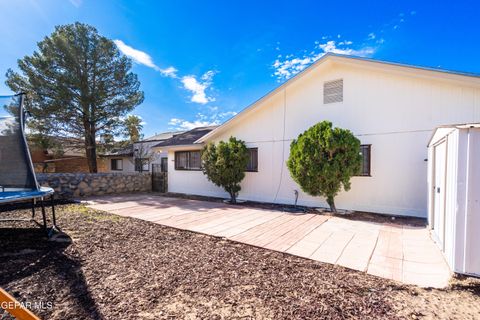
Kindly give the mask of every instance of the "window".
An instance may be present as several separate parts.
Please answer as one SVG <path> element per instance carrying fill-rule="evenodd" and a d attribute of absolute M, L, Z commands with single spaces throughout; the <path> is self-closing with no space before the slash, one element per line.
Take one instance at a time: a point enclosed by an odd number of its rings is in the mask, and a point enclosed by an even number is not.
<path fill-rule="evenodd" d="M 149 159 L 145 158 L 135 158 L 135 171 L 143 172 L 145 171 L 149 171 Z"/>
<path fill-rule="evenodd" d="M 123 160 L 121 159 L 111 159 L 111 170 L 120 171 L 124 170 L 123 169 Z"/>
<path fill-rule="evenodd" d="M 326 104 L 338 102 L 342 102 L 343 100 L 343 79 L 339 79 L 341 80 L 329 81 L 324 83 L 323 98 L 323 103 Z"/>
<path fill-rule="evenodd" d="M 200 151 L 177 151 L 179 152 L 175 152 L 175 169 L 178 170 L 200 170 L 201 168 L 201 160 Z"/>
<path fill-rule="evenodd" d="M 259 171 L 258 170 L 258 148 L 250 148 L 248 149 L 249 155 L 249 160 L 247 166 L 246 171 L 255 172 Z"/>
<path fill-rule="evenodd" d="M 360 148 L 360 153 L 362 157 L 361 172 L 357 175 L 362 176 L 371 176 L 371 145 L 361 145 Z"/>

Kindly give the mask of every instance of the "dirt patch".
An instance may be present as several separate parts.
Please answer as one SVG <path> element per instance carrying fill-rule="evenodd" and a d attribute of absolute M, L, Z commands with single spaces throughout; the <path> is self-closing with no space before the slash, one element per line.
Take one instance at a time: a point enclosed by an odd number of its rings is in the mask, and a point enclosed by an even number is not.
<path fill-rule="evenodd" d="M 479 280 L 457 280 L 446 290 L 428 290 L 407 286 L 338 266 L 317 262 L 204 235 L 178 230 L 131 218 L 125 218 L 93 210 L 80 205 L 58 205 L 58 224 L 75 239 L 72 244 L 48 242 L 39 228 L 30 223 L 0 223 L 0 285 L 22 302 L 43 302 L 43 308 L 34 308 L 35 312 L 46 319 L 312 319 L 389 319 L 418 317 L 472 319 L 480 316 Z M 2 211 L 2 216 L 28 216 L 29 210 Z"/>
<path fill-rule="evenodd" d="M 456 276 L 451 279 L 449 287 L 445 289 L 423 289 L 415 287 L 410 287 L 409 289 L 398 291 L 393 297 L 395 300 L 395 307 L 398 311 L 398 315 L 411 319 L 480 319 L 480 279 L 471 277 Z"/>

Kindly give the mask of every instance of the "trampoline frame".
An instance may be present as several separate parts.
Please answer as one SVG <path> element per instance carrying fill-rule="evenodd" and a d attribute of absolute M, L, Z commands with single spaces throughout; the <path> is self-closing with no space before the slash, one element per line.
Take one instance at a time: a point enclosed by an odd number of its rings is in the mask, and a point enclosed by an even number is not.
<path fill-rule="evenodd" d="M 21 130 L 22 142 L 25 153 L 25 160 L 27 161 L 29 173 L 33 179 L 36 189 L 21 189 L 5 186 L 0 186 L 0 205 L 3 204 L 21 202 L 31 200 L 32 217 L 28 219 L 22 218 L 8 218 L 0 219 L 0 222 L 9 221 L 32 221 L 39 224 L 35 219 L 37 199 L 40 202 L 43 224 L 41 225 L 45 231 L 47 231 L 49 236 L 59 229 L 56 224 L 55 206 L 54 197 L 54 189 L 47 187 L 40 187 L 37 181 L 33 165 L 24 130 L 26 114 L 23 107 L 25 93 L 20 93 L 13 96 L 19 96 L 19 129 Z M 47 226 L 47 218 L 45 206 L 45 199 L 50 195 L 50 202 L 52 213 L 52 222 L 53 226 L 49 233 Z"/>
<path fill-rule="evenodd" d="M 0 222 L 17 221 L 31 221 L 40 224 L 35 220 L 37 200 L 39 200 L 41 209 L 42 219 L 42 228 L 47 231 L 47 219 L 46 210 L 45 200 L 49 195 L 49 200 L 51 208 L 53 229 L 58 229 L 56 222 L 55 206 L 54 197 L 54 190 L 50 188 L 40 188 L 40 191 L 22 191 L 23 194 L 20 196 L 11 196 L 7 198 L 2 198 L 2 194 L 7 194 L 18 193 L 14 191 L 6 191 L 3 187 L 0 193 L 0 204 L 8 204 L 30 200 L 31 204 L 31 211 L 32 213 L 31 218 L 4 218 L 0 219 Z"/>

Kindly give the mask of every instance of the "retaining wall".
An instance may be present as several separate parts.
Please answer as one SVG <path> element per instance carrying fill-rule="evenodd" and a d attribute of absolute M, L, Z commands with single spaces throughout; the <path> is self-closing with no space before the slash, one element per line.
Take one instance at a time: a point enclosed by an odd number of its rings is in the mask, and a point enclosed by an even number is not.
<path fill-rule="evenodd" d="M 146 192 L 151 191 L 152 186 L 150 173 L 36 173 L 37 179 L 40 185 L 45 186 L 49 186 L 55 190 L 56 197 L 64 199 L 89 196 L 111 194 L 138 192 Z"/>

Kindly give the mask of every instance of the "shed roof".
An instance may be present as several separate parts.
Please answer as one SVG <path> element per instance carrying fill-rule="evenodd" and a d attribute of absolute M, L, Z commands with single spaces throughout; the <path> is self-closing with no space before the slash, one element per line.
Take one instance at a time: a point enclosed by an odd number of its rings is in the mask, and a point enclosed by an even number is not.
<path fill-rule="evenodd" d="M 480 123 L 468 123 L 464 124 L 454 124 L 438 126 L 433 132 L 429 141 L 428 146 L 429 147 L 435 144 L 439 141 L 444 137 L 448 135 L 453 131 L 457 129 L 467 129 L 476 128 L 476 129 L 480 128 Z"/>

